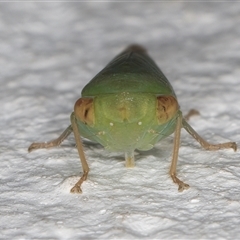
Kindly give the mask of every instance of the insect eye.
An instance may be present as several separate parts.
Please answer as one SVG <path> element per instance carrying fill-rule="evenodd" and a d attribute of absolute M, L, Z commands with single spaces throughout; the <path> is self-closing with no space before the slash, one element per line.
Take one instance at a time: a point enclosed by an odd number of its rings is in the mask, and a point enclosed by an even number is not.
<path fill-rule="evenodd" d="M 179 107 L 177 100 L 172 96 L 158 96 L 157 99 L 157 113 L 158 123 L 161 124 L 162 124 L 168 121 L 173 118 L 177 111 L 178 111 Z"/>
<path fill-rule="evenodd" d="M 95 121 L 94 110 L 93 99 L 91 98 L 79 98 L 75 104 L 74 108 L 74 112 L 77 118 L 81 121 L 88 125 L 93 125 Z"/>

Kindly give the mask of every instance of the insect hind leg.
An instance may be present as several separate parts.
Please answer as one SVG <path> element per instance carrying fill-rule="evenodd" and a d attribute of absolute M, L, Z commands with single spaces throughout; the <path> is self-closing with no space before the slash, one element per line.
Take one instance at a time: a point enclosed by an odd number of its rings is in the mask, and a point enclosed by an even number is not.
<path fill-rule="evenodd" d="M 183 127 L 191 136 L 197 140 L 204 149 L 209 150 L 216 150 L 232 148 L 235 152 L 237 149 L 237 144 L 234 142 L 228 142 L 217 144 L 212 144 L 203 139 L 186 121 L 187 120 L 183 119 L 182 122 Z"/>
<path fill-rule="evenodd" d="M 50 148 L 58 146 L 71 134 L 73 130 L 71 125 L 67 127 L 61 135 L 57 138 L 48 142 L 45 142 L 33 143 L 29 146 L 28 151 L 29 152 L 30 152 L 34 150 L 45 148 Z"/>

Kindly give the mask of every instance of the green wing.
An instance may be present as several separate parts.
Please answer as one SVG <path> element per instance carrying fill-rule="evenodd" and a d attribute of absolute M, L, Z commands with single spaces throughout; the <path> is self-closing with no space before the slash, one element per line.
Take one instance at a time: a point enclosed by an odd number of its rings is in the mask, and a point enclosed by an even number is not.
<path fill-rule="evenodd" d="M 158 95 L 171 95 L 176 97 L 173 89 L 171 85 L 160 69 L 159 69 L 155 63 L 148 55 L 145 49 L 138 45 L 131 45 L 121 53 L 114 58 L 104 69 L 100 72 L 86 85 L 82 91 L 82 96 L 95 96 L 103 94 L 107 94 L 125 92 L 151 93 L 155 93 Z"/>

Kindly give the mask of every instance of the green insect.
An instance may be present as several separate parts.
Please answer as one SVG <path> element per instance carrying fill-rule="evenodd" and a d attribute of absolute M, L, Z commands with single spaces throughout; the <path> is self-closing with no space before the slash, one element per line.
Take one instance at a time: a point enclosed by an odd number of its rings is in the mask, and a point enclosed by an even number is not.
<path fill-rule="evenodd" d="M 134 167 L 134 152 L 136 149 L 144 151 L 153 148 L 155 144 L 164 138 L 174 133 L 174 141 L 172 161 L 169 173 L 174 183 L 178 184 L 179 192 L 190 187 L 178 178 L 176 173 L 178 154 L 180 143 L 180 133 L 182 127 L 207 150 L 217 150 L 227 148 L 233 148 L 235 152 L 237 148 L 236 142 L 230 142 L 219 144 L 211 144 L 202 139 L 187 122 L 182 115 L 175 93 L 171 85 L 162 72 L 148 55 L 145 49 L 138 45 L 131 45 L 116 57 L 82 89 L 81 98 L 77 100 L 74 107 L 74 111 L 71 115 L 71 125 L 56 139 L 46 143 L 32 143 L 28 149 L 29 152 L 36 149 L 59 146 L 73 131 L 83 170 L 83 174 L 80 179 L 71 190 L 72 193 L 82 193 L 81 185 L 87 178 L 89 171 L 82 144 L 81 137 L 84 137 L 100 144 L 110 151 L 122 152 L 125 153 L 125 159 L 126 167 Z"/>

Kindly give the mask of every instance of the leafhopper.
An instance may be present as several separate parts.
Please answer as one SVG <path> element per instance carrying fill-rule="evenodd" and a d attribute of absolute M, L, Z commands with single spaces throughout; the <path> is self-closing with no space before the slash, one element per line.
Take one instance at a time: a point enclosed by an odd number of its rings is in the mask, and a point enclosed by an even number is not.
<path fill-rule="evenodd" d="M 49 142 L 37 143 L 33 143 L 29 146 L 28 151 L 44 148 L 49 148 L 58 146 L 73 132 L 82 166 L 83 174 L 79 180 L 71 190 L 72 193 L 82 193 L 81 185 L 87 178 L 89 170 L 82 144 L 81 137 L 83 137 L 100 144 L 108 150 L 125 153 L 125 163 L 126 167 L 134 167 L 134 151 L 137 149 L 143 151 L 153 148 L 155 144 L 171 134 L 174 134 L 174 138 L 172 159 L 169 173 L 174 183 L 178 184 L 178 190 L 181 192 L 190 186 L 179 179 L 176 172 L 180 140 L 181 127 L 183 128 L 207 150 L 215 150 L 231 148 L 236 152 L 237 146 L 235 142 L 229 142 L 217 144 L 211 144 L 206 141 L 190 126 L 182 115 L 175 92 L 168 80 L 152 59 L 148 55 L 145 49 L 138 45 L 131 45 L 118 55 L 100 72 L 84 87 L 81 94 L 81 98 L 77 100 L 74 106 L 74 110 L 71 116 L 71 123 L 59 137 Z"/>

